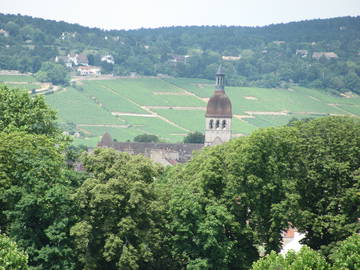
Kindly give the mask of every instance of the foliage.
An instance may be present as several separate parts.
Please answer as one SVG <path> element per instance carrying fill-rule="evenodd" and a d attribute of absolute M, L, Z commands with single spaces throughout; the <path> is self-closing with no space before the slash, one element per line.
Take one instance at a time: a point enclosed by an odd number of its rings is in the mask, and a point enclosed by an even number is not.
<path fill-rule="evenodd" d="M 39 81 L 44 82 L 50 82 L 56 85 L 61 84 L 65 85 L 69 83 L 69 78 L 68 74 L 66 70 L 62 65 L 51 62 L 43 62 L 40 69 L 35 75 L 35 76 Z"/>
<path fill-rule="evenodd" d="M 170 190 L 164 190 L 163 192 L 171 195 L 168 199 L 168 226 L 173 255 L 178 261 L 182 262 L 184 268 L 191 269 L 247 269 L 258 256 L 255 246 L 254 233 L 248 225 L 246 219 L 246 208 L 236 203 L 236 195 L 237 191 L 233 189 L 232 183 L 228 177 L 228 167 L 225 161 L 226 146 L 208 147 L 182 168 L 176 168 L 170 173 L 168 183 Z"/>
<path fill-rule="evenodd" d="M 217 65 L 222 62 L 227 75 L 227 85 L 288 88 L 293 83 L 308 87 L 320 88 L 337 92 L 351 91 L 359 93 L 360 85 L 360 58 L 358 54 L 359 41 L 359 17 L 347 17 L 279 24 L 262 27 L 210 26 L 168 27 L 156 29 L 120 30 L 105 31 L 97 28 L 83 27 L 79 25 L 40 19 L 20 15 L 0 14 L 0 29 L 8 30 L 9 36 L 0 35 L 0 69 L 15 69 L 24 72 L 38 72 L 42 64 L 53 60 L 56 55 L 65 55 L 69 53 L 82 53 L 89 56 L 91 63 L 101 66 L 105 73 L 112 72 L 118 75 L 127 75 L 133 72 L 143 75 L 167 74 L 173 76 L 212 79 Z M 312 56 L 316 52 L 335 52 L 339 58 L 323 58 L 317 59 Z M 105 54 L 111 54 L 115 61 L 114 65 L 99 61 Z M 222 56 L 240 57 L 240 59 L 229 61 L 223 60 Z M 40 72 L 38 76 L 44 79 L 44 74 Z"/>
<path fill-rule="evenodd" d="M 0 270 L 27 270 L 28 268 L 27 264 L 28 258 L 27 254 L 22 251 L 20 251 L 17 247 L 16 243 L 12 241 L 6 236 L 2 234 L 0 234 Z"/>
<path fill-rule="evenodd" d="M 360 235 L 355 234 L 340 242 L 337 247 L 332 250 L 332 254 L 330 256 L 330 263 L 327 263 L 324 257 L 323 258 L 319 252 L 313 250 L 307 246 L 303 246 L 299 252 L 290 251 L 285 255 L 277 254 L 273 251 L 269 254 L 255 262 L 252 266 L 251 270 L 276 270 L 281 269 L 292 270 L 309 269 L 324 270 L 328 269 L 339 270 L 352 270 L 359 269 L 360 263 Z"/>
<path fill-rule="evenodd" d="M 55 122 L 55 112 L 48 107 L 41 96 L 31 97 L 25 92 L 18 90 L 9 88 L 5 86 L 0 86 L 0 131 L 7 132 L 18 130 L 36 134 L 54 135 L 58 133 Z"/>
<path fill-rule="evenodd" d="M 155 135 L 147 134 L 140 134 L 142 135 L 138 135 L 134 138 L 134 142 L 159 142 L 159 138 Z"/>
<path fill-rule="evenodd" d="M 279 251 L 281 246 L 281 232 L 289 227 L 287 218 L 281 210 L 280 205 L 285 198 L 285 186 L 293 181 L 293 177 L 291 173 L 295 165 L 296 149 L 296 130 L 284 127 L 282 128 L 275 128 L 263 129 L 255 132 L 250 136 L 243 140 L 235 141 L 228 145 L 227 149 L 229 153 L 226 159 L 233 183 L 234 197 L 238 202 L 238 205 L 249 210 L 246 216 L 249 225 L 257 234 L 258 244 L 265 244 L 265 248 L 267 252 L 274 250 Z"/>
<path fill-rule="evenodd" d="M 355 270 L 360 268 L 360 234 L 355 234 L 342 241 L 332 252 L 330 258 L 333 264 L 333 270 Z"/>
<path fill-rule="evenodd" d="M 199 132 L 196 131 L 196 132 L 191 133 L 187 134 L 187 135 L 184 139 L 184 143 L 194 143 L 203 144 L 204 142 L 205 137 L 203 133 Z"/>
<path fill-rule="evenodd" d="M 97 269 L 101 268 L 112 269 L 157 269 L 166 268 L 166 264 L 162 260 L 161 250 L 163 246 L 161 205 L 156 199 L 152 184 L 155 178 L 159 176 L 161 171 L 160 167 L 143 157 L 139 156 L 133 156 L 110 149 L 96 149 L 92 154 L 88 154 L 83 157 L 83 162 L 86 169 L 91 175 L 74 194 L 74 200 L 80 211 L 80 220 L 71 228 L 71 233 L 74 238 L 84 269 Z"/>
<path fill-rule="evenodd" d="M 264 245 L 267 253 L 273 250 L 279 251 L 281 246 L 282 233 L 291 223 L 305 234 L 305 242 L 315 249 L 321 249 L 326 256 L 331 246 L 358 230 L 358 191 L 359 137 L 355 134 L 360 134 L 358 119 L 337 117 L 328 117 L 311 121 L 295 122 L 293 127 L 272 128 L 260 130 L 245 138 L 238 139 L 217 147 L 206 148 L 183 167 L 176 168 L 168 176 L 168 186 L 163 192 L 171 195 L 167 200 L 169 215 L 168 227 L 171 232 L 174 256 L 188 267 L 199 264 L 209 268 L 241 267 L 245 269 L 257 256 L 255 245 Z M 327 170 L 340 172 L 328 174 Z"/>
<path fill-rule="evenodd" d="M 358 220 L 360 199 L 358 195 L 360 184 L 359 172 L 360 156 L 360 121 L 355 118 L 327 117 L 306 122 L 299 122 L 295 123 L 298 133 L 296 141 L 297 156 L 293 159 L 295 163 L 292 173 L 294 181 L 286 186 L 287 199 L 284 204 L 290 220 L 296 228 L 305 234 L 304 243 L 316 250 L 322 248 L 325 255 L 328 255 L 330 246 L 340 240 L 344 239 L 360 229 Z"/>
<path fill-rule="evenodd" d="M 284 256 L 281 254 L 276 254 L 273 250 L 271 253 L 254 263 L 251 269 L 254 270 L 326 270 L 331 269 L 323 257 L 317 252 L 313 250 L 306 246 L 305 246 L 297 253 L 290 251 Z"/>
<path fill-rule="evenodd" d="M 70 200 L 70 193 L 81 181 L 81 177 L 77 173 L 67 170 L 65 166 L 64 152 L 66 144 L 55 124 L 55 113 L 47 107 L 41 97 L 30 97 L 25 93 L 14 89 L 2 88 L 0 92 L 1 96 L 0 105 L 2 112 L 0 139 L 0 230 L 5 232 L 15 240 L 19 246 L 29 254 L 29 266 L 33 269 L 74 269 L 76 261 L 69 235 L 69 230 L 75 219 L 75 212 Z"/>
<path fill-rule="evenodd" d="M 77 174 L 67 174 L 64 168 L 63 148 L 56 139 L 42 135 L 28 134 L 21 132 L 13 132 L 11 133 L 0 133 L 0 211 L 1 221 L 0 225 L 1 231 L 7 232 L 29 255 L 29 265 L 35 269 L 72 269 L 75 265 L 71 241 L 69 235 L 69 229 L 74 220 L 75 209 L 70 200 L 70 194 L 73 188 L 79 182 Z"/>
<path fill-rule="evenodd" d="M 71 164 L 78 159 L 82 148 L 69 147 L 61 138 L 54 124 L 54 113 L 45 106 L 41 98 L 30 98 L 24 93 L 4 87 L 0 92 L 1 123 L 0 142 L 0 230 L 10 236 L 29 256 L 29 269 L 69 270 L 81 269 L 250 269 L 253 263 L 253 269 L 330 269 L 324 258 L 333 263 L 333 269 L 357 269 L 359 260 L 359 235 L 352 235 L 359 231 L 360 147 L 360 120 L 352 117 L 329 117 L 307 121 L 293 121 L 290 126 L 258 130 L 248 137 L 238 138 L 219 146 L 203 148 L 186 164 L 164 169 L 144 157 L 134 156 L 107 148 L 96 149 L 90 153 L 83 153 L 82 160 L 86 172 L 79 173 L 72 170 Z M 315 250 L 305 247 L 298 253 L 288 253 L 285 257 L 274 254 L 281 248 L 281 234 L 290 224 L 305 234 L 304 242 Z M 259 247 L 264 248 L 268 255 L 257 262 Z M 7 238 L 0 236 L 0 243 L 14 249 Z M 4 249 L 0 247 L 0 264 L 3 257 Z"/>

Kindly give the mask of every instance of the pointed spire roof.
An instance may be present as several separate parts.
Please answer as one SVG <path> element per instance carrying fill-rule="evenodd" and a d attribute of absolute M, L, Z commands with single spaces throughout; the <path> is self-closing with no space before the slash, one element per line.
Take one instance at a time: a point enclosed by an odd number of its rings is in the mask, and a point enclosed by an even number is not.
<path fill-rule="evenodd" d="M 209 100 L 207 105 L 206 116 L 207 117 L 213 117 L 232 118 L 232 108 L 231 103 L 229 99 L 226 95 L 224 89 L 224 79 L 225 75 L 223 71 L 222 65 L 220 65 L 217 71 L 216 76 L 216 87 L 214 93 L 214 94 Z"/>
<path fill-rule="evenodd" d="M 216 75 L 224 75 L 224 73 L 223 69 L 222 64 L 220 64 L 216 73 Z"/>
<path fill-rule="evenodd" d="M 225 75 L 223 71 L 222 65 L 220 64 L 216 73 L 216 91 L 220 91 L 224 92 L 224 85 L 225 79 Z"/>

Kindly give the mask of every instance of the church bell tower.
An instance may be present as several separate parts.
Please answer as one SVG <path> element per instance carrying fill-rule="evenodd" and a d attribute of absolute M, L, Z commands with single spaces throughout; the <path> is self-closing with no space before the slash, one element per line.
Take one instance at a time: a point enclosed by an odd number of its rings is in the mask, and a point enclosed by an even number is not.
<path fill-rule="evenodd" d="M 224 81 L 225 75 L 222 69 L 222 66 L 220 65 L 217 71 L 216 76 L 216 87 L 213 96 L 209 99 L 205 116 L 205 146 L 217 145 L 229 141 L 231 137 L 232 106 L 229 99 L 226 95 L 224 89 Z"/>

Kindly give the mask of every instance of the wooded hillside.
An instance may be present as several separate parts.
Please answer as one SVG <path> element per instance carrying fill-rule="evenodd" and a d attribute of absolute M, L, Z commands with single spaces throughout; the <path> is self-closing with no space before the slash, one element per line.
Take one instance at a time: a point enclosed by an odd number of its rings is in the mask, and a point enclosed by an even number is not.
<path fill-rule="evenodd" d="M 90 65 L 102 66 L 102 73 L 113 73 L 117 75 L 127 75 L 133 72 L 143 75 L 165 74 L 174 76 L 212 79 L 218 64 L 223 61 L 227 77 L 227 85 L 273 87 L 283 87 L 290 83 L 294 83 L 309 87 L 347 91 L 360 92 L 360 17 L 345 17 L 280 24 L 263 27 L 210 26 L 169 27 L 155 29 L 121 30 L 104 31 L 100 29 L 84 27 L 79 25 L 34 18 L 28 16 L 0 14 L 0 69 L 14 69 L 26 72 L 38 72 L 44 62 L 54 61 L 55 57 L 78 53 L 86 55 Z M 100 60 L 105 55 L 113 56 L 114 64 Z"/>

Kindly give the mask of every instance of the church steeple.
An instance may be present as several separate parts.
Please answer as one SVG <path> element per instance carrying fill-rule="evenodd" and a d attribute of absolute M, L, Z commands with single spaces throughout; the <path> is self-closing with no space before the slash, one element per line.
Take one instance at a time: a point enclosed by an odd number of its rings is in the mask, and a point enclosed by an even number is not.
<path fill-rule="evenodd" d="M 215 90 L 213 96 L 209 100 L 207 106 L 205 117 L 205 146 L 215 145 L 223 143 L 229 141 L 231 138 L 231 131 L 232 109 L 231 103 L 229 99 L 226 95 L 224 89 L 224 79 L 225 75 L 222 69 L 222 66 L 220 65 L 217 71 L 216 76 L 216 85 Z"/>
<path fill-rule="evenodd" d="M 219 91 L 224 91 L 224 79 L 225 75 L 222 68 L 222 67 L 221 63 L 217 71 L 216 76 L 216 90 Z"/>

